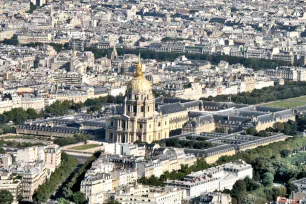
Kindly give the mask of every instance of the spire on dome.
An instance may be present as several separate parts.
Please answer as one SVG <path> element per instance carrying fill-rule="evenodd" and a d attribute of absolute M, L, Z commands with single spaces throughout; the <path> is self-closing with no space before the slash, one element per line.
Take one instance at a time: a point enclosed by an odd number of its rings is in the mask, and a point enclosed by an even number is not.
<path fill-rule="evenodd" d="M 138 63 L 136 67 L 136 76 L 143 76 L 142 68 L 141 57 L 139 52 Z"/>

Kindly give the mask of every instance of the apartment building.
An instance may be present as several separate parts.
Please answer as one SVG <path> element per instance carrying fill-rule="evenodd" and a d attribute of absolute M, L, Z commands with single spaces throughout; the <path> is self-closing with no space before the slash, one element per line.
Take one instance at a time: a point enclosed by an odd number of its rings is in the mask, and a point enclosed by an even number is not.
<path fill-rule="evenodd" d="M 13 97 L 13 99 L 11 100 L 6 100 L 0 101 L 0 113 L 2 113 L 6 111 L 9 111 L 14 108 L 22 108 L 25 110 L 29 109 L 27 108 L 32 108 L 37 111 L 40 111 L 44 109 L 45 103 L 44 98 L 40 97 Z"/>
<path fill-rule="evenodd" d="M 138 177 L 152 177 L 150 176 L 160 177 L 163 173 L 167 171 L 169 172 L 176 171 L 180 169 L 182 164 L 183 165 L 192 166 L 196 161 L 197 160 L 195 156 L 196 155 L 189 154 L 185 154 L 185 153 L 182 149 L 172 148 L 158 148 L 153 151 L 152 158 L 151 160 L 138 162 L 137 165 Z"/>
<path fill-rule="evenodd" d="M 69 72 L 67 73 L 58 74 L 53 77 L 54 83 L 58 84 L 73 85 L 81 85 L 82 83 L 82 75 L 78 74 L 80 73 Z"/>
<path fill-rule="evenodd" d="M 29 163 L 22 167 L 22 170 L 20 167 L 16 169 L 15 173 L 16 173 L 22 177 L 22 187 L 23 191 L 22 196 L 24 201 L 32 201 L 32 197 L 35 192 L 41 184 L 45 183 L 45 182 L 47 178 L 47 171 L 46 166 L 44 161 L 40 161 L 39 163 L 38 161 L 36 162 Z"/>
<path fill-rule="evenodd" d="M 236 181 L 247 177 L 252 178 L 253 174 L 253 169 L 251 165 L 246 163 L 241 160 L 235 162 L 231 162 L 226 164 L 210 168 L 205 170 L 192 173 L 186 176 L 182 181 L 176 180 L 169 180 L 165 182 L 165 186 L 175 187 L 186 190 L 186 195 L 185 199 L 193 198 L 199 196 L 204 193 L 216 191 L 222 191 L 226 189 L 231 190 Z"/>
<path fill-rule="evenodd" d="M 22 34 L 17 34 L 17 38 L 19 43 L 21 44 L 38 43 L 51 43 L 52 41 L 52 34 L 50 33 L 20 33 Z"/>
<path fill-rule="evenodd" d="M 14 199 L 12 204 L 18 204 L 18 198 L 22 193 L 22 187 L 21 180 L 17 178 L 10 172 L 0 172 L 0 190 L 6 190 L 10 192 L 13 196 Z"/>
<path fill-rule="evenodd" d="M 128 170 L 121 169 L 117 169 L 113 171 L 112 172 L 112 186 L 113 190 L 114 190 L 122 186 L 124 186 L 130 184 L 137 183 L 138 176 L 137 173 L 136 169 L 126 169 Z"/>
<path fill-rule="evenodd" d="M 301 67 L 278 67 L 280 68 L 272 69 L 265 69 L 264 73 L 265 73 L 266 76 L 269 76 L 273 78 L 282 79 L 292 81 L 306 81 L 306 69 Z"/>
<path fill-rule="evenodd" d="M 81 187 L 80 191 L 84 193 L 86 197 L 90 202 L 88 203 L 93 204 L 100 203 L 104 203 L 104 198 L 103 193 L 108 192 L 112 190 L 112 177 L 110 174 L 104 173 L 96 173 L 98 174 L 88 176 L 83 179 L 81 183 Z"/>
<path fill-rule="evenodd" d="M 54 145 L 48 145 L 48 146 L 44 148 L 45 156 L 46 167 L 49 171 L 54 172 L 56 168 L 58 168 L 60 166 L 61 162 L 61 150 L 59 145 L 52 144 Z"/>
<path fill-rule="evenodd" d="M 184 192 L 184 190 L 176 189 L 178 188 L 166 187 L 156 187 L 140 185 L 135 185 L 137 186 L 128 186 L 117 190 L 115 196 L 115 200 L 122 204 L 136 204 L 140 203 L 157 204 L 163 204 L 167 203 L 176 204 L 181 204 Z"/>
<path fill-rule="evenodd" d="M 13 37 L 16 32 L 15 30 L 3 30 L 1 31 L 0 32 L 0 41 L 2 41 L 6 39 L 11 39 Z"/>
<path fill-rule="evenodd" d="M 0 168 L 7 168 L 11 165 L 13 160 L 12 161 L 12 156 L 9 154 L 0 154 Z"/>

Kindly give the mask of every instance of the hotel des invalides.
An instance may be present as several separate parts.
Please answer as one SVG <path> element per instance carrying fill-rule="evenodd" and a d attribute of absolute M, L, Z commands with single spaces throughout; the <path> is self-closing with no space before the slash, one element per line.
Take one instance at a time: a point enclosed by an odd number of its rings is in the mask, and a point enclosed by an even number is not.
<path fill-rule="evenodd" d="M 134 78 L 128 83 L 123 107 L 123 114 L 121 115 L 110 117 L 106 124 L 105 138 L 107 142 L 130 143 L 137 141 L 147 142 L 149 143 L 169 137 L 169 133 L 178 129 L 181 129 L 188 119 L 188 110 L 192 109 L 199 110 L 200 106 L 200 101 L 194 101 L 183 104 L 178 103 L 156 106 L 156 100 L 153 94 L 150 82 L 143 76 L 142 65 L 139 58 L 139 61 L 136 67 L 136 73 Z"/>
<path fill-rule="evenodd" d="M 133 79 L 129 83 L 127 87 L 124 103 L 122 109 L 122 114 L 113 115 L 106 120 L 105 137 L 106 142 L 131 143 L 138 141 L 150 143 L 177 135 L 199 135 L 210 132 L 215 132 L 215 128 L 222 128 L 227 132 L 240 132 L 252 127 L 256 128 L 258 132 L 272 126 L 277 122 L 286 122 L 289 120 L 295 120 L 295 111 L 291 109 L 286 109 L 270 107 L 241 104 L 237 104 L 230 102 L 219 102 L 186 100 L 175 98 L 168 98 L 162 97 L 158 98 L 154 98 L 150 82 L 143 75 L 141 62 L 139 57 L 139 61 L 136 67 L 136 73 Z M 285 135 L 273 138 L 268 136 L 265 140 L 258 143 L 254 143 L 257 140 L 249 139 L 255 144 L 251 148 L 286 139 Z M 233 141 L 238 136 L 233 136 Z"/>

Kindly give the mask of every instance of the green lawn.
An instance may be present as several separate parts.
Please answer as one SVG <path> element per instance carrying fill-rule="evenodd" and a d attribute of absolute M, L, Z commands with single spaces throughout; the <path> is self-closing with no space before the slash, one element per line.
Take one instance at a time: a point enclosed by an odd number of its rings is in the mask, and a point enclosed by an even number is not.
<path fill-rule="evenodd" d="M 302 96 L 300 97 L 287 99 L 285 100 L 272 102 L 267 104 L 267 106 L 277 107 L 284 108 L 293 108 L 306 105 L 306 96 Z"/>
<path fill-rule="evenodd" d="M 98 144 L 85 144 L 83 145 L 75 146 L 68 149 L 75 150 L 85 150 L 97 147 L 101 146 Z"/>

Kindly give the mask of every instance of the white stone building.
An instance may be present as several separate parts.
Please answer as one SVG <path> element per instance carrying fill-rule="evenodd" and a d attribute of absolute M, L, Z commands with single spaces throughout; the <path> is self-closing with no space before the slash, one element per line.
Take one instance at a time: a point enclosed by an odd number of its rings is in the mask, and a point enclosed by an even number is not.
<path fill-rule="evenodd" d="M 247 177 L 252 178 L 253 176 L 253 169 L 251 165 L 246 163 L 240 159 L 239 161 L 233 162 L 218 166 L 210 168 L 205 170 L 192 173 L 186 176 L 183 181 L 174 180 L 170 180 L 165 182 L 166 186 L 171 186 L 186 190 L 186 195 L 185 199 L 193 198 L 202 195 L 200 194 L 216 191 L 222 191 L 226 189 L 231 190 L 236 181 L 243 179 Z"/>
<path fill-rule="evenodd" d="M 120 189 L 116 191 L 115 200 L 122 204 L 135 204 L 144 203 L 151 204 L 149 203 L 156 204 L 164 204 L 168 203 L 175 204 L 181 204 L 182 202 L 182 198 L 184 194 L 184 190 L 180 190 L 176 188 L 158 187 L 145 186 L 141 185 L 137 185 L 135 186 L 131 186 Z"/>

